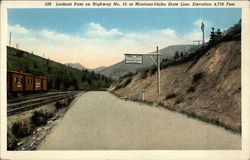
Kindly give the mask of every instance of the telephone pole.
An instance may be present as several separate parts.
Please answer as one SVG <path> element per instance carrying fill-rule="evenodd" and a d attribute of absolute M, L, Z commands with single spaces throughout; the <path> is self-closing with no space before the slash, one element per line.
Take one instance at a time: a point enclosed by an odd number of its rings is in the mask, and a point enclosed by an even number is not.
<path fill-rule="evenodd" d="M 204 32 L 205 26 L 202 21 L 201 28 L 203 36 L 203 44 L 202 45 L 204 49 Z"/>
<path fill-rule="evenodd" d="M 9 43 L 9 47 L 11 47 L 11 33 L 10 31 Z"/>
<path fill-rule="evenodd" d="M 160 96 L 160 55 L 158 51 L 158 45 L 157 47 L 157 57 L 158 63 L 157 61 L 158 69 L 158 93 Z"/>

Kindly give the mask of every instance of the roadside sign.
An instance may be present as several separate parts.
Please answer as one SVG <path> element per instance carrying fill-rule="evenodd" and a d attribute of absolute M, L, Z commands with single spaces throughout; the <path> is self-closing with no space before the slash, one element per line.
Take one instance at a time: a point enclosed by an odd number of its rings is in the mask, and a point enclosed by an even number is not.
<path fill-rule="evenodd" d="M 128 64 L 142 64 L 143 62 L 143 55 L 144 55 L 150 59 L 153 63 L 154 64 L 157 66 L 158 74 L 157 78 L 158 84 L 158 93 L 160 96 L 160 65 L 161 59 L 160 61 L 161 53 L 159 53 L 158 46 L 157 47 L 156 54 L 150 53 L 152 54 L 124 54 L 125 56 L 125 63 Z M 152 56 L 156 56 L 156 60 L 152 57 Z M 143 100 L 144 98 L 144 92 L 143 94 Z"/>
<path fill-rule="evenodd" d="M 125 63 L 128 64 L 142 64 L 143 62 L 143 55 L 141 54 L 125 54 Z"/>

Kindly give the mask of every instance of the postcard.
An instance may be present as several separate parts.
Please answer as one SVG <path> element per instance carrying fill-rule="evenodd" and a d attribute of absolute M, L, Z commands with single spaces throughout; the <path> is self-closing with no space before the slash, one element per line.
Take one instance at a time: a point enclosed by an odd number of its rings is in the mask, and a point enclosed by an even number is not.
<path fill-rule="evenodd" d="M 1 68 L 0 72 L 1 94 L 1 159 L 188 159 L 233 159 L 246 160 L 250 159 L 249 108 L 249 75 L 250 71 L 249 62 L 249 17 L 250 5 L 249 1 L 191 1 L 187 0 L 179 1 L 114 1 L 65 1 L 50 0 L 46 1 L 1 1 Z"/>

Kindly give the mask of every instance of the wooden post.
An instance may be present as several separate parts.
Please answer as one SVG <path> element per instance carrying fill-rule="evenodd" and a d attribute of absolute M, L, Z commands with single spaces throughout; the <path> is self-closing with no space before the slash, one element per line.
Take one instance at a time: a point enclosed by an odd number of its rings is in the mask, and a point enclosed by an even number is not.
<path fill-rule="evenodd" d="M 146 90 L 142 89 L 142 99 L 143 103 L 145 99 L 145 91 Z"/>
<path fill-rule="evenodd" d="M 157 60 L 158 70 L 158 93 L 160 96 L 160 55 L 158 51 L 158 45 L 157 47 L 157 58 L 158 62 Z"/>
<path fill-rule="evenodd" d="M 11 33 L 10 31 L 9 43 L 9 47 L 11 47 Z"/>

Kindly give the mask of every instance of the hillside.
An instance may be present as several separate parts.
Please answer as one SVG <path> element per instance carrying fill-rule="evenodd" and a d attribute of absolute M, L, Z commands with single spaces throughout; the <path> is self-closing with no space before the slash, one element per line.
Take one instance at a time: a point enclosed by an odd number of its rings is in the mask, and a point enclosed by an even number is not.
<path fill-rule="evenodd" d="M 7 47 L 7 69 L 12 70 L 19 71 L 45 77 L 48 78 L 48 86 L 50 90 L 94 90 L 106 88 L 111 84 L 111 80 L 102 75 L 94 73 L 95 72 L 85 70 L 81 70 L 66 66 L 66 65 L 47 59 L 43 58 L 32 53 L 28 53 L 28 52 L 11 47 Z"/>
<path fill-rule="evenodd" d="M 93 71 L 97 73 L 99 73 L 103 70 L 107 68 L 106 66 L 101 66 L 94 69 L 90 69 Z"/>
<path fill-rule="evenodd" d="M 87 68 L 78 63 L 66 63 L 65 65 L 79 70 L 87 69 Z"/>
<path fill-rule="evenodd" d="M 125 64 L 124 60 L 106 68 L 100 71 L 100 74 L 102 74 L 108 77 L 110 77 L 114 79 L 116 79 L 130 72 L 134 73 L 134 72 L 148 68 L 153 65 L 151 61 L 145 56 L 143 56 L 144 62 L 143 64 Z M 163 54 L 162 57 L 162 59 L 169 58 L 169 59 L 173 58 L 175 52 L 178 51 L 187 52 L 195 47 L 195 45 L 173 45 L 159 50 L 159 52 Z"/>
<path fill-rule="evenodd" d="M 119 96 L 126 97 L 135 100 L 141 100 L 141 91 L 145 89 L 145 100 L 150 103 L 156 103 L 171 110 L 177 111 L 202 120 L 216 124 L 237 132 L 241 132 L 241 45 L 240 26 L 236 24 L 227 35 L 216 41 L 210 41 L 203 53 L 198 56 L 198 54 L 192 58 L 180 61 L 177 63 L 168 66 L 161 71 L 161 93 L 158 97 L 157 86 L 157 72 L 149 72 L 151 71 L 141 72 L 135 75 L 122 78 L 113 83 L 109 90 L 111 92 Z"/>

